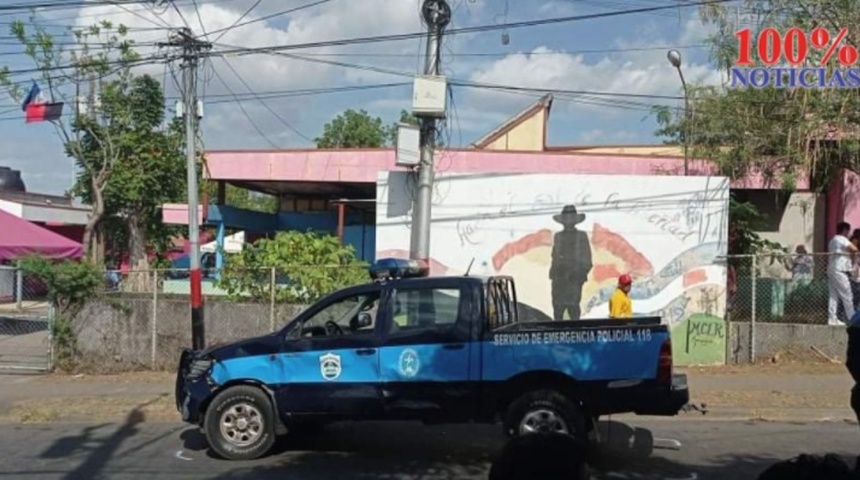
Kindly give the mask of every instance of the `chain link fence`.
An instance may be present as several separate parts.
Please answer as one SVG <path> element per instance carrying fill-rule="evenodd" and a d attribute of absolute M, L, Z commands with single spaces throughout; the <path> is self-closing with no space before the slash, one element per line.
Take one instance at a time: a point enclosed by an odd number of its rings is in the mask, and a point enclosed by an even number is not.
<path fill-rule="evenodd" d="M 730 336 L 729 357 L 737 362 L 753 362 L 764 359 L 777 360 L 781 357 L 802 359 L 813 358 L 818 360 L 838 362 L 844 356 L 846 337 L 844 329 L 832 327 L 847 323 L 846 313 L 840 302 L 834 319 L 828 313 L 829 293 L 828 270 L 830 255 L 801 251 L 790 254 L 777 252 L 757 255 L 728 256 L 727 261 L 727 285 L 728 299 L 726 316 L 733 326 Z M 849 300 L 853 305 L 860 305 L 860 274 L 848 281 L 852 291 Z"/>
<path fill-rule="evenodd" d="M 0 265 L 0 370 L 49 370 L 51 366 L 51 336 L 49 304 L 46 298 L 47 290 L 42 282 L 25 274 L 18 268 Z"/>
<path fill-rule="evenodd" d="M 191 345 L 191 331 L 190 272 L 186 269 L 140 271 L 108 271 L 105 275 L 105 295 L 88 303 L 74 322 L 80 365 L 88 370 L 103 372 L 135 369 L 174 369 L 182 349 Z M 367 281 L 367 266 L 356 266 L 295 266 L 287 269 L 265 268 L 225 271 L 202 270 L 202 291 L 206 344 L 212 345 L 279 331 L 307 305 L 338 288 Z"/>

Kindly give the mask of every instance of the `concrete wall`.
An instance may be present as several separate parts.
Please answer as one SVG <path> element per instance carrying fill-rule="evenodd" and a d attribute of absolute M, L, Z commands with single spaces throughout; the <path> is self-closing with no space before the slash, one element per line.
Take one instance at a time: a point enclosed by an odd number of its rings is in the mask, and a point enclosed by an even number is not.
<path fill-rule="evenodd" d="M 772 198 L 771 202 L 758 205 L 760 213 L 767 217 L 769 223 L 774 226 L 775 230 L 760 232 L 761 236 L 765 239 L 777 242 L 786 247 L 793 253 L 796 245 L 803 244 L 810 251 L 820 252 L 825 251 L 825 230 L 826 196 L 808 192 L 795 192 L 788 195 L 786 200 L 779 201 L 775 192 L 768 192 Z"/>
<path fill-rule="evenodd" d="M 757 322 L 755 334 L 755 357 L 757 363 L 770 361 L 777 353 L 784 358 L 823 359 L 812 350 L 812 345 L 829 357 L 840 361 L 844 360 L 847 343 L 847 337 L 844 327 L 823 325 L 806 325 L 767 323 Z M 750 323 L 731 323 L 729 327 L 730 334 L 727 344 L 726 364 L 750 363 Z"/>
<path fill-rule="evenodd" d="M 154 312 L 152 296 L 123 296 L 110 299 L 118 308 L 102 300 L 90 303 L 79 316 L 75 323 L 82 368 L 99 372 L 108 372 L 144 369 L 170 370 L 175 369 L 182 349 L 190 346 L 190 309 L 187 297 L 159 297 Z M 207 299 L 205 308 L 206 344 L 210 345 L 269 333 L 273 330 L 269 303 L 239 303 L 218 299 Z M 281 328 L 304 307 L 292 305 L 276 305 L 274 327 Z"/>

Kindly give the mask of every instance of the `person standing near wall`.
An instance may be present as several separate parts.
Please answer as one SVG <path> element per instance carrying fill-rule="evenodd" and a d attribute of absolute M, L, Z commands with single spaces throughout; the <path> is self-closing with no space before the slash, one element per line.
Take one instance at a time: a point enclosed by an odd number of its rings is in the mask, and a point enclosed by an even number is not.
<path fill-rule="evenodd" d="M 632 277 L 627 274 L 622 274 L 618 280 L 618 285 L 615 291 L 612 295 L 609 301 L 609 317 L 615 319 L 624 319 L 632 317 L 632 302 L 629 295 L 632 285 Z"/>
<path fill-rule="evenodd" d="M 847 237 L 851 230 L 851 226 L 846 222 L 841 222 L 837 225 L 836 234 L 828 244 L 828 268 L 827 272 L 829 292 L 828 305 L 828 325 L 839 325 L 838 307 L 841 302 L 844 309 L 846 321 L 852 319 L 855 312 L 852 295 L 850 279 L 853 267 L 852 257 L 858 252 L 858 248 L 853 245 Z"/>

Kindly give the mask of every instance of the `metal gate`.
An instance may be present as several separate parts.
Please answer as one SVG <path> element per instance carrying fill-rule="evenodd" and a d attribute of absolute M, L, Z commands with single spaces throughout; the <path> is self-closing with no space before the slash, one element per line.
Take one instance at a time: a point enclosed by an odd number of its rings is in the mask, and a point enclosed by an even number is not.
<path fill-rule="evenodd" d="M 50 323 L 47 311 L 43 313 L 33 312 L 11 312 L 0 310 L 0 370 L 14 370 L 47 371 L 51 369 L 51 352 Z"/>
<path fill-rule="evenodd" d="M 0 267 L 0 371 L 7 370 L 49 371 L 51 367 L 51 336 L 49 307 L 44 298 L 44 286 L 25 279 L 17 269 L 8 267 Z"/>

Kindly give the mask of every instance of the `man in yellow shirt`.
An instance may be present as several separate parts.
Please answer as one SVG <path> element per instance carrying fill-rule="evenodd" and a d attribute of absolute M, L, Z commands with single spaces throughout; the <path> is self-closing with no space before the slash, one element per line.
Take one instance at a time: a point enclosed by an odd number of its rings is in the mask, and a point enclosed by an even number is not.
<path fill-rule="evenodd" d="M 609 301 L 609 316 L 614 319 L 616 318 L 623 319 L 632 317 L 632 303 L 629 294 L 632 284 L 632 278 L 629 274 L 624 274 L 619 277 L 617 288 L 612 295 Z"/>

